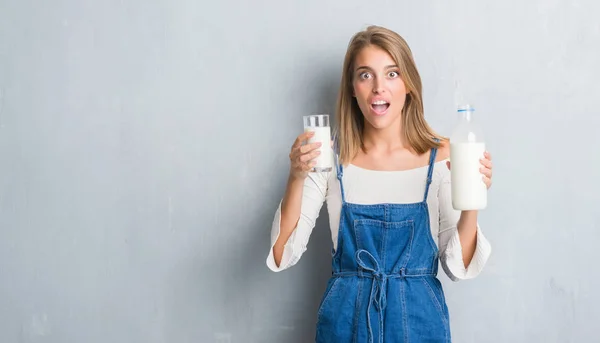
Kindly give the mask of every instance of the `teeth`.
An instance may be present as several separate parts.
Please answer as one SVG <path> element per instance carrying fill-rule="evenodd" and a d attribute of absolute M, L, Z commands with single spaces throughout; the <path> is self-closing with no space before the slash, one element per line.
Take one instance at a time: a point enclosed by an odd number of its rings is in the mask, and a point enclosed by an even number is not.
<path fill-rule="evenodd" d="M 383 105 L 387 104 L 387 102 L 382 100 L 378 101 L 376 101 L 371 104 L 375 105 Z"/>

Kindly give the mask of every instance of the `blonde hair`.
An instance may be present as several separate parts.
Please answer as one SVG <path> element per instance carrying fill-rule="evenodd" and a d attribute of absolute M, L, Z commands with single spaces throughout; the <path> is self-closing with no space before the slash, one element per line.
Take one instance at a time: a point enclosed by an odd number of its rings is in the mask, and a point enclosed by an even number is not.
<path fill-rule="evenodd" d="M 411 148 L 418 154 L 423 154 L 434 148 L 439 148 L 442 137 L 435 133 L 425 120 L 423 107 L 421 78 L 414 62 L 411 49 L 402 37 L 389 29 L 377 26 L 369 26 L 366 30 L 356 33 L 352 38 L 348 46 L 344 61 L 341 82 L 337 100 L 336 113 L 336 139 L 339 151 L 339 163 L 348 164 L 364 146 L 363 138 L 364 118 L 356 100 L 353 96 L 353 71 L 355 58 L 362 49 L 368 46 L 375 46 L 382 49 L 388 53 L 399 67 L 400 75 L 408 92 L 402 112 L 402 134 Z"/>

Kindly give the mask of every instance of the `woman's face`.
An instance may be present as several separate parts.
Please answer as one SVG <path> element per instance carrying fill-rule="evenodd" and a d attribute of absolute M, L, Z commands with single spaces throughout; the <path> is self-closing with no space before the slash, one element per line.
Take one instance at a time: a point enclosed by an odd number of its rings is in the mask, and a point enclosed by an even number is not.
<path fill-rule="evenodd" d="M 376 129 L 384 129 L 395 123 L 400 123 L 402 110 L 405 102 L 407 91 L 404 83 L 400 76 L 400 72 L 398 67 L 390 55 L 384 50 L 375 46 L 367 46 L 358 53 L 355 59 L 352 80 L 354 95 L 365 119 L 365 124 L 369 124 Z"/>

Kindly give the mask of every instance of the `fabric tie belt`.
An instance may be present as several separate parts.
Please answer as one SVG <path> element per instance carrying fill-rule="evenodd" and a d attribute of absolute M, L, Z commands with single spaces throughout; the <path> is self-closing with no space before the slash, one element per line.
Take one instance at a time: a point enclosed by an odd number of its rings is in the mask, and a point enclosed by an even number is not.
<path fill-rule="evenodd" d="M 386 288 L 388 279 L 394 279 L 412 277 L 435 276 L 435 274 L 429 272 L 414 274 L 407 274 L 404 268 L 400 269 L 399 273 L 394 273 L 388 274 L 383 272 L 374 256 L 368 251 L 364 249 L 358 249 L 355 256 L 357 264 L 365 271 L 351 272 L 342 271 L 333 274 L 334 277 L 342 277 L 353 276 L 373 278 L 367 311 L 367 323 L 369 335 L 369 343 L 373 343 L 373 335 L 370 315 L 371 311 L 371 306 L 374 305 L 378 313 L 380 332 L 383 332 L 383 313 L 387 304 Z M 366 263 L 360 256 L 365 255 L 369 261 L 370 265 Z M 379 338 L 379 343 L 383 343 L 383 337 L 380 333 Z"/>

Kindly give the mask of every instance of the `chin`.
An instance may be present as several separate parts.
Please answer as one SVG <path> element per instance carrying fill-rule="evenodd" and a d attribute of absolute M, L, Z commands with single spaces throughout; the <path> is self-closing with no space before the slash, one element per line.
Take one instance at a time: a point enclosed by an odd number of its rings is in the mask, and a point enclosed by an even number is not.
<path fill-rule="evenodd" d="M 392 121 L 390 117 L 385 116 L 373 115 L 369 115 L 369 117 L 365 118 L 369 125 L 376 129 L 384 129 L 388 127 L 392 124 L 393 120 Z"/>

